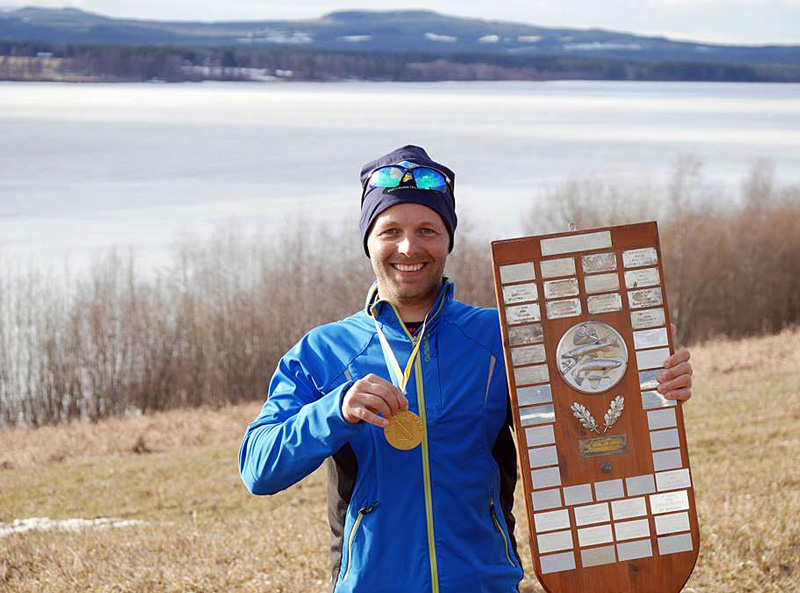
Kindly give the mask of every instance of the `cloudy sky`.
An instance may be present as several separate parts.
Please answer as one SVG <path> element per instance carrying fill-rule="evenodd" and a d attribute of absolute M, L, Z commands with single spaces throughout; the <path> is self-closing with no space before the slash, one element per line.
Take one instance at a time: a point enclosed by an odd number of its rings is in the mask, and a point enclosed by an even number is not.
<path fill-rule="evenodd" d="M 315 18 L 332 11 L 353 8 L 381 10 L 416 8 L 425 8 L 448 14 L 491 19 L 520 21 L 543 26 L 596 27 L 636 33 L 662 35 L 677 39 L 712 42 L 758 44 L 785 43 L 800 44 L 800 0 L 503 0 L 496 2 L 481 0 L 440 0 L 434 1 L 404 0 L 349 0 L 334 2 L 330 0 L 302 0 L 298 2 L 266 2 L 259 0 L 89 0 L 0 0 L 0 7 L 18 7 L 32 5 L 52 7 L 70 6 L 111 16 L 187 20 L 250 20 Z"/>

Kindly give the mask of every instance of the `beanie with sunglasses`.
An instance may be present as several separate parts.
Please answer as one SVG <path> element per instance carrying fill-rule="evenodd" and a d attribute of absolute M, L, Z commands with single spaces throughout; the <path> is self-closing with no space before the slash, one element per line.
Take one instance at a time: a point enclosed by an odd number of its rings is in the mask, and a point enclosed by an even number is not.
<path fill-rule="evenodd" d="M 454 234 L 457 224 L 454 193 L 454 174 L 452 170 L 432 160 L 423 148 L 408 144 L 366 164 L 361 171 L 361 181 L 362 189 L 360 226 L 365 253 L 369 256 L 367 245 L 367 237 L 374 221 L 383 211 L 397 204 L 414 203 L 429 207 L 440 215 L 448 231 L 450 239 L 449 250 L 453 248 Z"/>

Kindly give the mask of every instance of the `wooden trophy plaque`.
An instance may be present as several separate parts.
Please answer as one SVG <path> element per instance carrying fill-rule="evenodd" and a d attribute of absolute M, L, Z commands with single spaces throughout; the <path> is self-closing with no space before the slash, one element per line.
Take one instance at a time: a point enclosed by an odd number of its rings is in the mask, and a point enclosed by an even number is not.
<path fill-rule="evenodd" d="M 492 242 L 494 282 L 502 330 L 505 359 L 524 490 L 534 570 L 542 585 L 549 593 L 671 593 L 680 591 L 692 572 L 699 550 L 699 533 L 681 405 L 660 395 L 655 388 L 665 360 L 674 350 L 656 222 L 636 224 Z"/>

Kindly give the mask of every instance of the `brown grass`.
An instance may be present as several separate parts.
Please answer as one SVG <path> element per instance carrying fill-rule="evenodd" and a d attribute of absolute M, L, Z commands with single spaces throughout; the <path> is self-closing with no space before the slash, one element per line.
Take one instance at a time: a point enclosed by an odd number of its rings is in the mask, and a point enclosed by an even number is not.
<path fill-rule="evenodd" d="M 20 429 L 0 435 L 0 449 L 13 468 L 0 471 L 0 523 L 26 517 L 119 517 L 152 521 L 151 526 L 75 533 L 24 533 L 0 539 L 0 593 L 85 591 L 90 592 L 323 592 L 328 578 L 324 475 L 319 471 L 290 489 L 273 497 L 251 498 L 239 481 L 236 463 L 237 446 L 245 425 L 259 410 L 253 404 L 212 410 L 168 411 L 147 417 L 112 419 L 94 424 L 77 423 L 39 430 Z M 696 373 L 695 398 L 684 408 L 701 526 L 701 556 L 685 591 L 693 593 L 783 593 L 800 589 L 800 474 L 795 456 L 800 447 L 800 328 L 776 336 L 738 341 L 720 340 L 699 345 L 692 350 Z M 527 575 L 522 592 L 541 591 L 532 572 L 524 523 L 518 532 Z M 133 452 L 141 434 L 149 454 Z M 522 499 L 518 492 L 518 516 L 523 516 Z"/>

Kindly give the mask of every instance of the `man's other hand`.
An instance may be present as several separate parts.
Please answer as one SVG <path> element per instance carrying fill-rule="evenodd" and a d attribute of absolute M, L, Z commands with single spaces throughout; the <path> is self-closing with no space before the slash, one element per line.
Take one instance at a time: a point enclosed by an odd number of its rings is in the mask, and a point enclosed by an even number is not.
<path fill-rule="evenodd" d="M 687 400 L 692 396 L 692 381 L 693 369 L 689 362 L 690 354 L 687 349 L 681 348 L 665 360 L 664 364 L 665 370 L 657 378 L 659 385 L 657 390 L 668 399 Z M 674 342 L 676 337 L 676 327 L 673 323 L 671 328 Z"/>
<path fill-rule="evenodd" d="M 351 423 L 366 422 L 382 428 L 388 426 L 388 419 L 399 411 L 408 410 L 408 403 L 406 398 L 400 390 L 391 383 L 374 374 L 370 374 L 356 381 L 345 394 L 342 403 L 342 412 L 345 419 Z"/>

